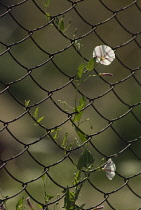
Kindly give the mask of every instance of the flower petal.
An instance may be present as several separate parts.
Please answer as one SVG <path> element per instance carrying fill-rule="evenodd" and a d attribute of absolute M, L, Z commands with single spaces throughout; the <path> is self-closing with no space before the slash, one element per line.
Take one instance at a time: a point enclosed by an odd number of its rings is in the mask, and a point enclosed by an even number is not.
<path fill-rule="evenodd" d="M 110 181 L 111 180 L 114 178 L 115 174 L 115 172 L 109 172 L 111 173 L 107 172 L 106 171 L 106 175 Z"/>
<path fill-rule="evenodd" d="M 101 48 L 101 46 L 97 46 L 96 48 L 95 46 L 93 53 L 93 57 L 96 57 L 101 58 L 103 56 L 103 52 Z"/>

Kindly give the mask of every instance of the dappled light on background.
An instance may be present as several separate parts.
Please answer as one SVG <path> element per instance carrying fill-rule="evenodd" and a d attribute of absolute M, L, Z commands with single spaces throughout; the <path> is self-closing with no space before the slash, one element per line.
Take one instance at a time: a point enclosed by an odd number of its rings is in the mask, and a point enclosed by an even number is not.
<path fill-rule="evenodd" d="M 60 209 L 73 210 L 78 209 L 87 210 L 91 209 L 136 210 L 141 208 L 140 178 L 141 174 L 141 157 L 140 153 L 141 143 L 141 26 L 141 4 L 140 0 L 113 1 L 109 0 L 35 0 L 0 0 L 0 7 L 0 195 L 0 209 L 12 210 L 33 209 L 56 210 Z"/>

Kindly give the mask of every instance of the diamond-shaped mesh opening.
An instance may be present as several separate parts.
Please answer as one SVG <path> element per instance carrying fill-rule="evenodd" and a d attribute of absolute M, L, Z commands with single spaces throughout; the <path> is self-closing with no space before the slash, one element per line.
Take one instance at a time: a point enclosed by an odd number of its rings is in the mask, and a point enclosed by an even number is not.
<path fill-rule="evenodd" d="M 63 209 L 96 209 L 137 210 L 141 209 L 141 192 L 140 187 L 141 165 L 140 161 L 141 133 L 141 76 L 140 72 L 141 46 L 141 0 L 116 1 L 90 0 L 57 0 L 46 0 L 42 1 L 38 0 L 6 0 L 1 0 L 0 5 L 0 129 L 0 181 L 1 203 L 0 209 Z M 101 45 L 111 46 L 117 57 L 110 66 L 99 65 L 90 72 L 84 72 L 83 79 L 77 80 L 78 67 L 82 64 L 86 64 L 92 58 L 94 48 Z M 109 181 L 102 169 L 111 157 L 116 166 L 116 173 L 114 179 Z M 110 75 L 102 76 L 98 73 L 104 74 L 110 72 Z M 80 176 L 75 183 L 74 180 L 79 173 Z M 93 161 L 92 168 L 86 168 Z M 79 105 L 82 105 L 81 110 L 77 109 Z M 80 195 L 76 198 L 76 191 Z"/>

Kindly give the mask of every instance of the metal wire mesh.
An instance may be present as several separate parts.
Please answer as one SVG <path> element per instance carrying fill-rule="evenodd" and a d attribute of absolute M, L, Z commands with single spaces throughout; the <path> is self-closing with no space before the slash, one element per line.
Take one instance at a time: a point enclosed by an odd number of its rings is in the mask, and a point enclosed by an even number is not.
<path fill-rule="evenodd" d="M 78 204 L 86 204 L 79 209 L 95 209 L 104 204 L 104 209 L 141 209 L 141 190 L 140 186 L 141 166 L 140 148 L 141 144 L 141 76 L 140 72 L 141 44 L 141 0 L 114 1 L 80 0 L 76 1 L 68 0 L 51 1 L 49 6 L 45 5 L 47 1 L 34 0 L 12 1 L 0 1 L 0 61 L 1 65 L 0 72 L 0 117 L 0 139 L 1 209 L 15 209 L 16 203 L 22 196 L 31 198 L 35 209 L 40 208 L 36 205 L 40 204 L 42 209 L 62 208 L 67 189 L 73 190 L 76 186 L 71 182 L 77 170 L 77 161 L 84 148 L 88 147 L 95 159 L 95 166 L 103 158 L 112 158 L 117 166 L 116 175 L 112 182 L 108 180 L 103 172 L 93 171 L 86 180 L 78 183 L 80 186 L 84 181 L 82 191 L 78 200 Z M 93 70 L 95 75 L 101 72 L 111 72 L 114 77 L 92 77 L 78 85 L 76 81 L 77 68 L 82 62 L 86 62 L 91 58 L 94 47 L 101 44 L 109 45 L 116 53 L 116 59 L 108 68 L 101 66 Z M 78 127 L 77 123 L 73 121 L 75 114 L 74 107 L 81 97 L 86 97 L 86 105 L 83 109 L 84 113 L 80 127 L 87 137 L 86 141 L 82 142 L 75 131 Z M 69 146 L 64 145 L 64 138 Z M 30 202 L 26 204 L 31 209 Z"/>

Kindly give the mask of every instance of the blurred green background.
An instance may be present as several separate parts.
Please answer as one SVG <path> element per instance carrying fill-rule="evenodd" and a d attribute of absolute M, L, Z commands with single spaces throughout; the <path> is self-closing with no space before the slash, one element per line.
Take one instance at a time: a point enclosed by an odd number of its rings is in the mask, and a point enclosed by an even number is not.
<path fill-rule="evenodd" d="M 38 126 L 35 126 L 32 118 L 27 114 L 17 120 L 14 120 L 24 113 L 24 106 L 25 100 L 30 100 L 30 106 L 38 103 L 48 96 L 48 91 L 54 91 L 52 97 L 55 102 L 64 110 L 66 109 L 70 113 L 74 111 L 68 106 L 75 107 L 76 94 L 76 90 L 71 83 L 63 88 L 60 88 L 69 82 L 70 77 L 76 75 L 78 66 L 85 61 L 82 56 L 87 60 L 91 60 L 94 47 L 105 44 L 113 48 L 117 57 L 110 66 L 105 66 L 99 65 L 96 70 L 99 72 L 109 72 L 113 73 L 113 77 L 105 77 L 104 80 L 99 77 L 91 77 L 86 81 L 81 83 L 78 88 L 83 94 L 89 98 L 95 98 L 94 105 L 98 112 L 91 106 L 86 109 L 82 118 L 85 122 L 81 124 L 81 129 L 89 135 L 99 133 L 93 137 L 92 142 L 99 151 L 106 156 L 117 154 L 126 146 L 128 141 L 141 137 L 141 75 L 140 71 L 141 47 L 141 9 L 141 0 L 128 7 L 134 1 L 128 0 L 103 1 L 95 0 L 85 0 L 81 2 L 73 1 L 72 2 L 61 0 L 51 0 L 48 7 L 45 6 L 45 1 L 39 0 L 34 1 L 30 0 L 22 2 L 15 0 L 0 1 L 0 87 L 1 91 L 0 98 L 0 160 L 6 160 L 22 152 L 25 147 L 16 140 L 17 139 L 26 144 L 34 142 L 45 134 L 45 130 Z M 120 190 L 110 195 L 109 201 L 114 209 L 131 210 L 141 208 L 141 202 L 140 175 L 129 180 L 129 185 L 136 194 L 140 195 L 137 196 L 126 186 Z M 27 182 L 39 176 L 43 171 L 43 167 L 39 166 L 26 152 L 17 158 L 9 161 L 8 160 L 6 167 L 14 177 L 23 182 Z M 139 173 L 141 171 L 140 154 L 141 140 L 133 142 L 128 149 L 113 159 L 117 167 L 117 171 L 121 176 L 126 177 Z M 30 146 L 29 150 L 34 157 L 41 163 L 47 166 L 51 164 L 55 163 L 64 157 L 64 152 L 57 147 L 48 136 L 37 143 Z M 54 105 L 53 101 L 49 99 L 39 105 L 39 116 L 45 116 L 42 122 L 45 127 L 50 128 L 56 127 L 69 117 Z M 71 186 L 74 174 L 78 169 L 67 159 L 50 169 L 50 174 L 56 182 L 64 186 Z M 94 184 L 96 188 L 108 193 L 114 191 L 124 184 L 124 178 L 117 175 L 112 182 L 108 180 L 103 172 L 98 172 L 91 175 L 90 179 Z M 0 172 L 0 186 L 1 196 L 12 196 L 22 189 L 22 185 L 10 177 L 3 167 Z M 86 203 L 86 208 L 89 208 L 101 202 L 104 198 L 103 194 L 99 192 L 87 183 L 86 183 L 82 190 L 78 203 L 81 204 Z M 64 36 L 51 24 L 46 25 L 49 21 L 44 13 L 41 10 L 48 14 L 62 18 L 61 13 L 64 13 L 64 19 L 65 27 L 67 27 L 71 19 L 70 27 L 64 32 Z M 44 193 L 43 180 L 41 179 L 29 184 L 27 189 L 35 199 L 44 202 Z M 58 135 L 57 141 L 61 144 L 65 134 L 68 133 L 68 142 L 75 142 L 77 135 L 70 121 L 62 125 Z M 48 178 L 47 181 L 47 193 L 56 196 L 62 194 L 62 189 L 58 187 Z M 71 43 L 69 39 L 73 39 L 75 32 L 77 38 L 81 37 L 82 48 L 80 49 L 81 57 L 74 47 L 67 48 Z M 12 199 L 9 199 L 7 203 L 7 209 L 14 209 L 19 198 L 23 197 L 27 197 L 26 193 L 22 193 Z M 89 145 L 89 148 L 95 159 L 95 166 L 104 157 Z M 83 149 L 79 149 L 71 154 L 74 161 L 77 162 Z M 33 81 L 29 75 L 22 80 L 18 80 L 27 74 L 27 69 L 32 69 L 32 76 L 39 85 Z M 112 119 L 118 119 L 113 122 L 113 130 L 111 126 L 103 132 L 99 132 L 106 127 Z M 54 54 L 53 63 L 51 60 L 40 67 L 37 66 L 49 60 L 49 54 Z M 113 209 L 106 202 L 103 204 L 105 210 Z M 13 136 L 4 127 L 4 122 L 9 122 L 8 128 Z M 107 94 L 103 95 L 111 88 L 112 83 L 115 85 L 114 89 Z M 7 83 L 11 83 L 7 91 L 3 91 Z M 9 93 L 8 90 L 20 102 L 18 104 Z M 89 33 L 92 29 L 91 25 L 96 25 L 96 29 Z M 33 114 L 37 106 L 33 106 L 31 111 Z M 66 102 L 69 106 L 60 103 L 58 100 Z M 76 10 L 71 6 L 76 2 Z M 54 205 L 50 205 L 48 209 L 54 209 Z M 122 115 L 129 111 L 129 113 L 120 119 Z M 77 99 L 81 98 L 81 94 L 77 94 Z M 62 200 L 59 205 L 62 209 L 63 202 Z M 33 202 L 34 206 L 38 209 L 37 204 Z M 129 110 L 134 104 L 134 110 Z M 130 76 L 134 69 L 135 73 Z M 6 51 L 10 46 L 11 50 Z M 28 35 L 32 32 L 32 37 Z M 40 11 L 37 5 L 41 8 Z"/>

